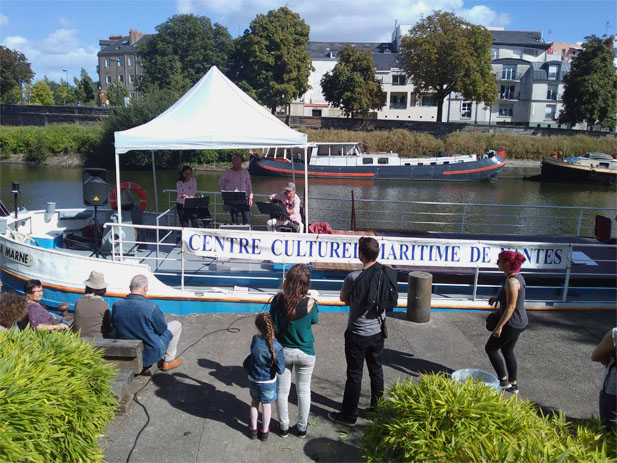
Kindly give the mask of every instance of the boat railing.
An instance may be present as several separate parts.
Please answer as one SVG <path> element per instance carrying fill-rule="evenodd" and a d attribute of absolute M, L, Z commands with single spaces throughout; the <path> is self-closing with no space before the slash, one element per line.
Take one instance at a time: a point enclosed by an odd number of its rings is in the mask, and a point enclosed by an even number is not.
<path fill-rule="evenodd" d="M 259 286 L 260 282 L 269 281 L 281 282 L 287 269 L 294 264 L 282 262 L 281 272 L 273 270 L 270 275 L 262 276 L 248 274 L 241 276 L 225 275 L 217 271 L 202 271 L 204 264 L 219 263 L 224 266 L 227 261 L 195 256 L 184 252 L 183 247 L 175 238 L 182 233 L 183 228 L 172 226 L 152 226 L 110 222 L 104 225 L 112 228 L 112 261 L 132 261 L 149 265 L 156 277 L 178 277 L 177 265 L 171 265 L 167 270 L 160 265 L 167 261 L 180 263 L 180 289 L 184 292 L 187 278 L 194 282 L 205 278 L 221 280 L 223 286 L 235 283 L 240 279 L 252 282 L 252 286 Z M 599 281 L 614 281 L 617 264 L 617 245 L 582 243 L 562 243 L 567 249 L 563 256 L 566 265 L 560 270 L 534 269 L 522 269 L 526 278 L 550 278 L 556 283 L 528 285 L 528 289 L 542 295 L 535 298 L 544 302 L 567 302 L 576 299 L 579 294 L 597 290 L 600 285 L 607 289 L 595 297 L 594 302 L 601 304 L 611 304 L 615 302 L 615 284 L 593 285 Z M 472 283 L 434 283 L 434 293 L 439 293 L 441 288 L 459 290 L 469 299 L 475 302 L 497 294 L 499 285 L 482 283 L 486 275 L 502 273 L 479 263 L 475 267 L 467 268 L 467 276 L 474 278 Z M 137 230 L 156 230 L 157 243 L 140 238 L 131 241 L 123 238 L 121 242 L 115 238 L 124 236 L 119 230 L 130 228 Z M 519 249 L 527 243 L 517 241 L 490 240 L 505 249 Z M 154 253 L 131 253 L 131 249 L 140 246 L 152 247 L 154 243 Z M 342 283 L 342 280 L 323 280 L 316 278 L 313 283 Z M 407 282 L 400 282 L 400 291 L 407 291 Z M 445 239 L 431 238 L 431 243 L 451 241 Z M 547 242 L 528 243 L 538 246 L 556 244 Z M 185 228 L 198 232 L 205 230 Z M 488 240 L 477 240 L 484 243 Z M 190 268 L 187 273 L 187 262 Z"/>

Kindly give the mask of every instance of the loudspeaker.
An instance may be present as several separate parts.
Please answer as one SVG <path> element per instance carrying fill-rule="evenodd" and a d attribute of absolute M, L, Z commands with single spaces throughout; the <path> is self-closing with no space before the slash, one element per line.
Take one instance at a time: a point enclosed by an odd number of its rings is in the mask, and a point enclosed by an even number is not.
<path fill-rule="evenodd" d="M 107 204 L 108 200 L 107 170 L 100 168 L 88 168 L 83 170 L 83 203 L 87 206 L 99 206 Z"/>

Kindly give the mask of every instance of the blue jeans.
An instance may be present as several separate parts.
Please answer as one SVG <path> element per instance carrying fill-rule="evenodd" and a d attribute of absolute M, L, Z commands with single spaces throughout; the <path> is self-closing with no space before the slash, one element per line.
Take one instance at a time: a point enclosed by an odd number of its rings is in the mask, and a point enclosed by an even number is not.
<path fill-rule="evenodd" d="M 312 374 L 315 363 L 315 356 L 307 354 L 300 349 L 284 347 L 285 363 L 285 370 L 282 374 L 278 375 L 277 400 L 277 406 L 279 417 L 280 429 L 289 429 L 288 401 L 288 397 L 291 385 L 291 377 L 293 369 L 296 368 L 296 386 L 298 398 L 298 406 L 297 427 L 299 431 L 306 431 L 308 424 L 308 417 L 310 409 L 311 399 L 311 391 L 310 386 Z"/>
<path fill-rule="evenodd" d="M 256 383 L 252 381 L 249 381 L 249 385 L 250 393 L 252 399 L 261 403 L 271 403 L 275 401 L 277 397 L 277 382 L 267 383 Z"/>

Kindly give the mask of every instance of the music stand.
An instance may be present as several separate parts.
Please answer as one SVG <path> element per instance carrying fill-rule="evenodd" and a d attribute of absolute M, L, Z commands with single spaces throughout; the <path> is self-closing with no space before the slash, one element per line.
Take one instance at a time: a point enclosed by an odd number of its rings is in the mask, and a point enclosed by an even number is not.
<path fill-rule="evenodd" d="M 190 217 L 195 217 L 199 221 L 203 221 L 205 226 L 212 220 L 211 215 L 209 209 L 209 197 L 200 197 L 198 198 L 185 198 L 184 203 L 184 209 L 186 210 Z"/>
<path fill-rule="evenodd" d="M 269 214 L 270 218 L 274 218 L 285 217 L 285 219 L 290 220 L 290 217 L 288 213 L 283 204 L 279 203 L 261 202 L 256 202 L 257 206 L 260 212 L 264 214 Z"/>
<path fill-rule="evenodd" d="M 225 210 L 228 210 L 232 207 L 239 211 L 249 211 L 248 202 L 246 196 L 246 192 L 242 191 L 226 191 L 221 191 L 223 202 L 224 202 Z"/>

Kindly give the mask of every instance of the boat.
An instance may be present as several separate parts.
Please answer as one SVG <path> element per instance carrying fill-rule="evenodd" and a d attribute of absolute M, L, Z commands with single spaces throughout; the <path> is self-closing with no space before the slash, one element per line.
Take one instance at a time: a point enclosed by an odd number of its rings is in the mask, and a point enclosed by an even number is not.
<path fill-rule="evenodd" d="M 490 150 L 483 154 L 475 154 L 414 158 L 401 157 L 396 153 L 362 153 L 360 143 L 309 143 L 307 152 L 308 164 L 308 178 L 332 178 L 382 180 L 430 180 L 463 181 L 487 181 L 495 179 L 505 166 L 505 150 L 496 151 Z M 304 171 L 303 148 L 273 148 L 265 149 L 262 154 L 253 153 L 250 160 L 249 171 L 252 175 L 292 176 L 299 171 Z"/>
<path fill-rule="evenodd" d="M 541 166 L 541 179 L 549 181 L 567 183 L 580 183 L 614 185 L 617 183 L 617 160 L 608 154 L 597 152 L 589 152 L 582 156 L 569 156 L 564 159 L 549 157 L 544 157 Z"/>

